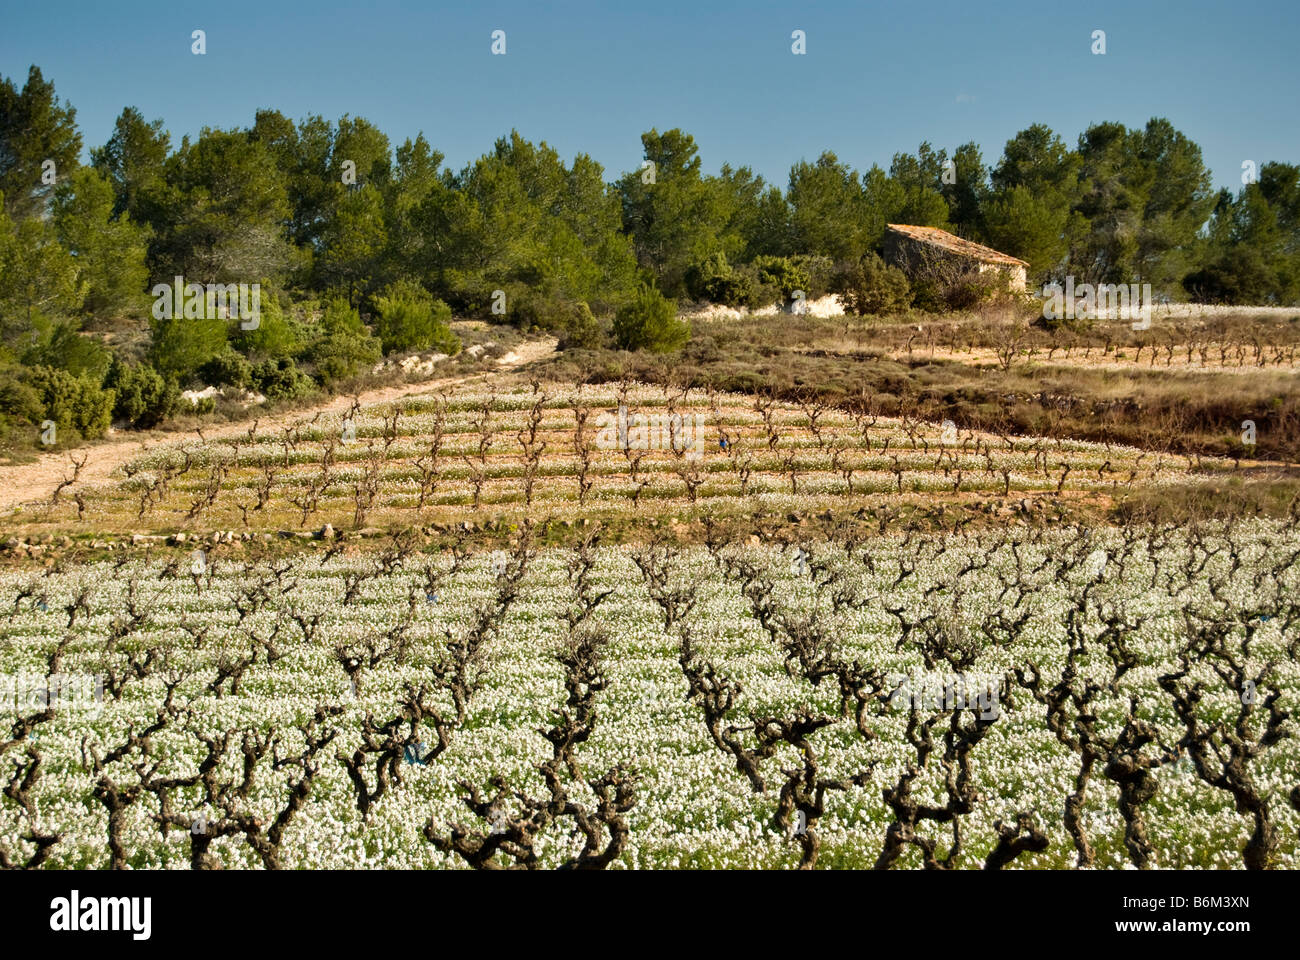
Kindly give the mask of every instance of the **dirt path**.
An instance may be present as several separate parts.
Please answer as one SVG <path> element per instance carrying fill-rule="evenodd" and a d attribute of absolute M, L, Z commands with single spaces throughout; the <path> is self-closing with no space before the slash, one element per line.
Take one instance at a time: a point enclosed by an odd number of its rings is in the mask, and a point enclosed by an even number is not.
<path fill-rule="evenodd" d="M 70 456 L 86 457 L 74 489 L 83 489 L 108 482 L 116 469 L 150 448 L 194 437 L 194 431 L 158 430 L 123 433 L 118 437 L 70 451 L 42 455 L 34 462 L 18 465 L 0 465 L 0 510 L 8 511 L 20 504 L 48 498 L 59 483 L 74 474 Z M 362 392 L 357 397 L 363 406 L 377 405 L 512 371 L 554 354 L 557 341 L 548 338 L 519 344 L 508 354 L 498 360 L 496 368 L 456 377 L 445 377 Z M 335 396 L 316 405 L 258 419 L 258 432 L 276 431 L 291 424 L 312 418 L 318 413 L 344 412 L 352 405 L 353 396 Z M 203 428 L 203 437 L 208 440 L 247 433 L 250 423 L 237 421 Z"/>

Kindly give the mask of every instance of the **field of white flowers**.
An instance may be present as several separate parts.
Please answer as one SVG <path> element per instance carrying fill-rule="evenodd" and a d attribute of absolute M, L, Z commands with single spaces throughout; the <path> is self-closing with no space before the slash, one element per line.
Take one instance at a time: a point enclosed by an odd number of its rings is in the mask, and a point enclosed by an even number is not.
<path fill-rule="evenodd" d="M 0 574 L 0 665 L 6 687 L 0 726 L 0 853 L 6 864 L 64 868 L 591 866 L 623 868 L 819 867 L 1091 867 L 1241 868 L 1248 840 L 1267 866 L 1297 867 L 1300 752 L 1291 718 L 1300 706 L 1300 531 L 1260 520 L 1216 529 L 1035 530 L 942 536 L 856 536 L 804 543 L 745 540 L 700 546 L 531 548 L 527 538 L 500 553 L 408 543 L 381 553 L 250 560 L 211 552 Z"/>

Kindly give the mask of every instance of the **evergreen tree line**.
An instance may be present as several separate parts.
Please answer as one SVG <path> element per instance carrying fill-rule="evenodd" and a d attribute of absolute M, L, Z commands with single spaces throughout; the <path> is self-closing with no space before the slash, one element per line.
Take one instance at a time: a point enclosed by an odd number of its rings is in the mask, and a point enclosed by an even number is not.
<path fill-rule="evenodd" d="M 670 306 L 685 296 L 749 307 L 837 290 L 871 290 L 850 302 L 881 310 L 910 299 L 876 295 L 893 284 L 876 256 L 888 222 L 940 227 L 1029 261 L 1032 285 L 1073 274 L 1077 282 L 1149 282 L 1160 294 L 1205 302 L 1294 304 L 1300 301 L 1300 166 L 1270 161 L 1239 192 L 1214 192 L 1198 146 L 1161 118 L 1135 130 L 1113 122 L 1091 126 L 1073 147 L 1041 123 L 1015 134 L 992 166 L 974 143 L 937 151 L 928 143 L 860 173 L 830 152 L 793 166 L 784 190 L 741 166 L 704 174 L 694 138 L 678 129 L 643 133 L 644 164 L 613 180 L 584 153 L 567 163 L 551 148 L 512 134 L 457 172 L 422 135 L 395 145 L 364 118 L 290 120 L 276 110 L 259 110 L 247 129 L 210 129 L 174 144 L 163 124 L 128 106 L 108 139 L 83 166 L 75 112 L 33 66 L 24 86 L 0 77 L 0 433 L 54 420 L 64 439 L 98 435 L 113 421 L 147 427 L 175 410 L 179 388 L 196 383 L 247 387 L 275 400 L 339 385 L 393 351 L 458 349 L 447 323 L 453 314 L 558 331 L 567 346 L 608 342 L 599 317 L 612 317 L 612 345 L 672 349 L 687 335 Z M 222 316 L 157 318 L 151 289 L 178 276 L 197 284 L 260 283 L 262 312 L 254 330 Z"/>

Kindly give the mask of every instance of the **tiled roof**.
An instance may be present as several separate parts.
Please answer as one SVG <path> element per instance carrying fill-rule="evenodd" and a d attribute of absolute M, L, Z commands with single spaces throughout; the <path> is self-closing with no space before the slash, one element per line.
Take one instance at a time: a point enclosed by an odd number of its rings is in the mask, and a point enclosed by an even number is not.
<path fill-rule="evenodd" d="M 1028 266 L 1027 262 L 974 242 L 961 238 L 941 229 L 933 227 L 895 224 L 887 224 L 889 229 L 912 239 L 933 245 L 957 254 L 988 263 Z"/>

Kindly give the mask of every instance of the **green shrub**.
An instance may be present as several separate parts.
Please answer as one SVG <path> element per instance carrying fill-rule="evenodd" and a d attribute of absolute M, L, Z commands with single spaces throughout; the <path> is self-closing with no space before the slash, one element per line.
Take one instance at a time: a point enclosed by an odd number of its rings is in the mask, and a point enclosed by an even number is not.
<path fill-rule="evenodd" d="M 492 320 L 511 322 L 523 331 L 538 330 L 561 332 L 565 329 L 571 317 L 572 303 L 564 300 L 546 296 L 526 287 L 512 288 L 506 291 L 506 315 L 488 313 Z"/>
<path fill-rule="evenodd" d="M 227 322 L 220 318 L 188 318 L 180 317 L 154 319 L 151 323 L 152 340 L 149 352 L 149 359 L 153 367 L 163 375 L 185 383 L 205 363 L 227 349 Z"/>
<path fill-rule="evenodd" d="M 479 317 L 489 322 L 496 323 L 510 322 L 509 314 L 495 314 L 491 312 L 493 301 L 492 295 L 497 286 L 467 279 L 459 271 L 449 270 L 443 278 L 442 297 L 452 309 L 454 314 Z M 512 290 L 506 289 L 507 303 Z"/>
<path fill-rule="evenodd" d="M 805 298 L 809 296 L 810 277 L 807 271 L 796 263 L 792 258 L 769 256 L 759 256 L 753 261 L 752 266 L 756 272 L 758 281 L 763 284 L 771 285 L 780 291 L 783 301 L 789 303 L 794 297 L 795 291 L 803 291 Z"/>
<path fill-rule="evenodd" d="M 322 343 L 313 355 L 316 381 L 324 388 L 359 375 L 362 371 L 362 363 L 363 359 L 348 351 L 346 344 L 336 341 Z M 376 345 L 372 362 L 378 359 L 379 351 Z M 328 352 L 334 349 L 338 352 Z"/>
<path fill-rule="evenodd" d="M 688 268 L 684 278 L 688 293 L 695 299 L 734 307 L 753 308 L 761 302 L 760 286 L 753 270 L 731 267 L 723 253 L 719 252 L 709 256 L 703 261 Z"/>
<path fill-rule="evenodd" d="M 603 333 L 601 327 L 586 302 L 580 301 L 572 306 L 560 339 L 559 350 L 577 349 L 599 349 L 603 344 Z"/>
<path fill-rule="evenodd" d="M 155 426 L 173 414 L 180 400 L 180 393 L 175 384 L 166 380 L 149 366 L 130 366 L 115 357 L 105 380 L 105 386 L 113 390 L 115 399 L 112 415 L 114 419 L 125 422 L 131 427 L 144 429 Z"/>
<path fill-rule="evenodd" d="M 676 318 L 676 303 L 665 298 L 649 284 L 642 284 L 633 300 L 617 310 L 613 324 L 614 343 L 621 349 L 628 350 L 644 349 L 658 353 L 670 352 L 680 349 L 690 340 L 690 325 Z"/>
<path fill-rule="evenodd" d="M 315 387 L 314 381 L 300 370 L 291 358 L 281 358 L 276 360 L 267 360 L 255 366 L 252 371 L 252 381 L 255 388 L 269 399 L 293 400 L 311 393 Z"/>
<path fill-rule="evenodd" d="M 719 280 L 709 299 L 713 302 L 737 308 L 753 309 L 777 299 L 776 291 L 763 287 L 757 280 L 752 270 L 738 268 L 730 276 Z"/>
<path fill-rule="evenodd" d="M 320 318 L 318 322 L 318 328 L 322 336 L 327 337 L 346 336 L 369 337 L 369 332 L 362 321 L 358 311 L 344 298 L 332 298 L 324 302 Z"/>
<path fill-rule="evenodd" d="M 829 256 L 800 254 L 787 258 L 794 268 L 802 271 L 806 275 L 807 281 L 803 289 L 808 300 L 814 300 L 822 297 L 831 292 L 830 285 L 834 275 L 834 262 Z"/>
<path fill-rule="evenodd" d="M 25 421 L 33 424 L 42 419 L 44 411 L 44 403 L 41 395 L 32 385 L 17 377 L 23 370 L 8 371 L 0 377 L 0 413 L 17 420 Z"/>
<path fill-rule="evenodd" d="M 946 310 L 946 301 L 942 284 L 936 278 L 918 276 L 913 278 L 911 283 L 912 305 L 919 310 L 931 313 L 940 313 Z"/>
<path fill-rule="evenodd" d="M 60 368 L 76 376 L 83 376 L 95 382 L 100 382 L 106 374 L 111 364 L 112 356 L 99 340 L 82 335 L 77 324 L 65 321 L 52 324 L 45 330 L 40 329 L 44 324 L 37 326 L 41 339 L 23 354 L 23 361 L 28 367 L 41 365 Z"/>
<path fill-rule="evenodd" d="M 839 295 L 847 312 L 861 316 L 870 314 L 883 315 L 906 310 L 912 301 L 913 293 L 905 274 L 897 268 L 887 265 L 875 252 L 869 252 L 857 262 L 850 264 L 838 271 L 831 284 L 833 292 Z"/>
<path fill-rule="evenodd" d="M 244 356 L 232 350 L 227 350 L 204 363 L 198 370 L 198 377 L 206 384 L 214 386 L 230 386 L 245 388 L 250 384 L 252 377 L 252 366 Z"/>
<path fill-rule="evenodd" d="M 1182 287 L 1199 303 L 1239 305 L 1268 303 L 1277 279 L 1258 250 L 1245 246 L 1229 250 L 1215 261 L 1183 278 Z"/>
<path fill-rule="evenodd" d="M 41 397 L 33 387 L 21 379 L 22 369 L 17 367 L 0 372 L 0 448 L 32 444 L 36 435 L 31 431 L 43 418 L 44 405 Z"/>
<path fill-rule="evenodd" d="M 684 280 L 688 294 L 695 300 L 709 300 L 713 303 L 714 287 L 717 282 L 730 276 L 732 271 L 724 253 L 719 252 L 710 255 L 702 261 L 687 268 L 684 274 Z"/>
<path fill-rule="evenodd" d="M 409 281 L 400 281 L 388 286 L 375 300 L 375 319 L 374 329 L 381 342 L 384 354 L 397 351 L 430 350 L 453 355 L 460 350 L 460 341 L 450 330 L 451 309 L 442 300 L 436 300 L 419 284 Z"/>
<path fill-rule="evenodd" d="M 303 332 L 298 322 L 281 308 L 279 298 L 264 287 L 260 291 L 258 325 L 252 329 L 244 329 L 243 321 L 233 316 L 228 322 L 227 330 L 228 338 L 235 348 L 252 362 L 294 356 L 300 350 L 303 337 Z"/>
<path fill-rule="evenodd" d="M 200 416 L 209 415 L 215 412 L 216 406 L 216 396 L 205 397 L 197 398 L 192 405 L 192 414 Z"/>
<path fill-rule="evenodd" d="M 313 364 L 317 380 L 324 386 L 356 376 L 379 360 L 382 355 L 381 343 L 367 331 L 357 311 L 344 300 L 331 300 L 326 302 L 319 324 L 320 336 L 306 351 L 306 358 Z"/>
<path fill-rule="evenodd" d="M 60 440 L 71 438 L 93 439 L 102 436 L 111 425 L 115 398 L 114 390 L 105 390 L 88 378 L 75 376 L 65 371 L 46 366 L 37 366 L 27 373 L 26 380 L 40 398 L 42 406 L 41 420 L 52 420 L 56 424 Z"/>

